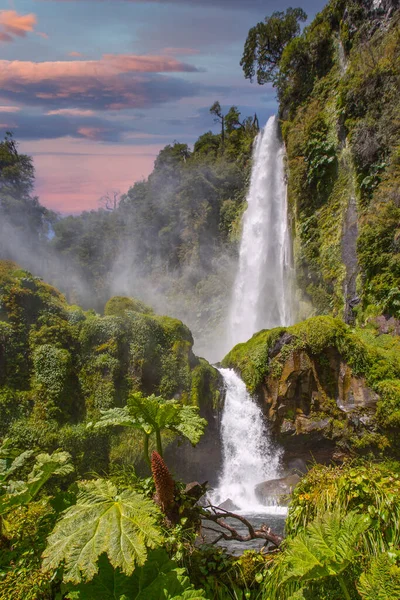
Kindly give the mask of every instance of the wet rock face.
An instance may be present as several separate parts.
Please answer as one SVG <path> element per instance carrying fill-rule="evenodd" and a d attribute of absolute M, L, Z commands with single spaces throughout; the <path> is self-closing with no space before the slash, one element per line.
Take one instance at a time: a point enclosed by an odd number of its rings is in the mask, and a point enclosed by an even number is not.
<path fill-rule="evenodd" d="M 355 376 L 350 367 L 343 361 L 336 348 L 328 348 L 316 357 L 304 350 L 293 350 L 283 364 L 279 376 L 273 372 L 266 378 L 262 387 L 262 397 L 265 413 L 280 443 L 285 449 L 284 463 L 294 457 L 300 457 L 307 461 L 313 458 L 323 462 L 332 458 L 336 444 L 333 433 L 335 420 L 352 425 L 357 421 L 357 428 L 363 428 L 365 423 L 369 424 L 374 415 L 378 398 L 377 394 L 367 386 L 365 378 Z"/>
<path fill-rule="evenodd" d="M 374 324 L 377 328 L 380 334 L 389 334 L 393 335 L 400 336 L 400 320 L 390 316 L 382 315 L 377 317 L 370 319 L 370 322 Z"/>

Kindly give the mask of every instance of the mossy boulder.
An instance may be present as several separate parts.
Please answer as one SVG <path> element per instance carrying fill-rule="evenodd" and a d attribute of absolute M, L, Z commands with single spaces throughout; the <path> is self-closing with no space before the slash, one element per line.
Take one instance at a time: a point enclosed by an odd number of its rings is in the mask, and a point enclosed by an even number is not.
<path fill-rule="evenodd" d="M 346 453 L 372 451 L 378 452 L 390 446 L 392 452 L 397 452 L 395 443 L 397 422 L 400 409 L 400 338 L 385 334 L 377 334 L 374 329 L 352 329 L 341 320 L 326 316 L 311 318 L 292 327 L 261 331 L 253 336 L 248 342 L 238 345 L 223 359 L 223 366 L 234 368 L 240 372 L 248 388 L 259 400 L 275 434 L 287 451 L 287 456 L 304 455 L 318 457 L 322 460 L 328 460 L 340 451 Z"/>

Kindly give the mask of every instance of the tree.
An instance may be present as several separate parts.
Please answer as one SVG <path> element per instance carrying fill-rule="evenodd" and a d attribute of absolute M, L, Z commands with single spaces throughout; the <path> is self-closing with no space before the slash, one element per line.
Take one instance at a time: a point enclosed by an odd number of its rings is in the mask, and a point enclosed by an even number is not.
<path fill-rule="evenodd" d="M 214 122 L 222 124 L 221 125 L 221 135 L 222 147 L 224 146 L 225 136 L 225 117 L 222 112 L 221 106 L 218 100 L 211 106 L 210 111 L 210 113 L 214 115 Z"/>
<path fill-rule="evenodd" d="M 117 209 L 119 202 L 120 190 L 115 190 L 111 192 L 108 191 L 100 198 L 99 203 L 101 207 L 108 211 L 114 211 Z"/>
<path fill-rule="evenodd" d="M 286 12 L 278 11 L 273 12 L 271 16 L 265 18 L 264 22 L 259 22 L 257 25 L 250 29 L 246 40 L 243 55 L 240 64 L 242 67 L 246 78 L 252 80 L 256 76 L 258 84 L 264 84 L 268 82 L 275 82 L 277 73 L 279 69 L 279 63 L 284 49 L 288 43 L 300 33 L 300 22 L 304 22 L 307 18 L 306 13 L 300 8 L 288 8 Z"/>
<path fill-rule="evenodd" d="M 38 254 L 40 249 L 37 243 L 47 236 L 49 227 L 55 219 L 55 214 L 41 206 L 37 197 L 32 196 L 34 184 L 34 166 L 30 157 L 19 153 L 17 144 L 13 137 L 11 132 L 7 132 L 4 140 L 0 142 L 0 254 L 5 258 L 16 259 L 21 250 L 20 246 L 26 247 L 30 253 L 34 252 Z M 20 239 L 15 238 L 20 235 Z"/>
<path fill-rule="evenodd" d="M 232 106 L 229 110 L 225 117 L 225 122 L 226 132 L 229 134 L 236 129 L 241 128 L 242 124 L 240 121 L 240 112 L 236 106 Z"/>
<path fill-rule="evenodd" d="M 149 448 L 150 437 L 155 434 L 157 450 L 160 456 L 163 456 L 162 440 L 161 435 L 164 430 L 168 430 L 187 439 L 194 445 L 199 442 L 204 431 L 207 421 L 199 416 L 197 407 L 183 405 L 172 400 L 168 401 L 154 395 L 145 398 L 141 393 L 134 393 L 128 399 L 127 406 L 122 408 L 114 408 L 103 412 L 99 421 L 95 425 L 96 429 L 112 426 L 124 426 L 142 431 L 144 438 L 144 458 L 150 465 Z"/>

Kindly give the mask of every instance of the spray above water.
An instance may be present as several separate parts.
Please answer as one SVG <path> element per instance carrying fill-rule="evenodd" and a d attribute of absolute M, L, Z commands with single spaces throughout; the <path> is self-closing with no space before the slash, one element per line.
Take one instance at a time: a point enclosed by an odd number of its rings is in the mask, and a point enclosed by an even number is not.
<path fill-rule="evenodd" d="M 288 325 L 292 322 L 291 280 L 291 249 L 287 213 L 287 191 L 284 174 L 284 148 L 279 138 L 278 120 L 273 116 L 268 121 L 265 127 L 259 134 L 255 143 L 250 188 L 247 198 L 248 206 L 243 218 L 243 228 L 239 256 L 239 265 L 233 292 L 228 323 L 228 337 L 230 349 L 239 342 L 247 341 L 258 330 Z"/>
<path fill-rule="evenodd" d="M 284 149 L 279 137 L 278 124 L 275 117 L 271 117 L 255 141 L 250 189 L 247 198 L 248 206 L 243 218 L 243 229 L 239 257 L 239 265 L 231 303 L 228 339 L 231 347 L 247 340 L 256 332 L 262 329 L 288 325 L 292 322 L 290 239 L 287 216 L 287 192 L 284 174 Z M 213 495 L 212 502 L 219 503 L 229 499 L 241 509 L 247 512 L 272 512 L 272 507 L 260 506 L 255 494 L 255 486 L 263 481 L 277 478 L 279 474 L 280 451 L 273 446 L 261 409 L 248 393 L 245 384 L 233 370 L 221 369 L 226 389 L 226 394 L 221 426 L 223 453 L 223 469 L 218 488 Z"/>

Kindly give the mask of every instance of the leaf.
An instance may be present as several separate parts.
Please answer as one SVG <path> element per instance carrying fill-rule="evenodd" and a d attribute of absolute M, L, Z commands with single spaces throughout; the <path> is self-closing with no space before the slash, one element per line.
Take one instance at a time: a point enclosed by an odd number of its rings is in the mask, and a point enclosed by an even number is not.
<path fill-rule="evenodd" d="M 307 581 L 314 581 L 329 576 L 337 576 L 351 563 L 357 553 L 357 543 L 361 535 L 371 525 L 368 517 L 352 512 L 344 516 L 338 511 L 334 513 L 327 513 L 313 522 L 301 533 L 294 538 L 287 541 L 283 562 L 286 568 L 282 581 L 296 580 Z"/>
<path fill-rule="evenodd" d="M 8 465 L 9 461 L 8 456 L 0 460 L 0 483 L 4 482 L 16 471 L 20 468 L 24 466 L 27 461 L 32 455 L 34 451 L 26 451 L 17 456 L 11 463 L 9 467 Z"/>
<path fill-rule="evenodd" d="M 99 564 L 99 572 L 92 581 L 79 584 L 77 588 L 73 588 L 73 594 L 78 593 L 76 597 L 80 600 L 121 600 L 125 599 L 134 600 L 204 600 L 204 592 L 195 590 L 185 574 L 185 570 L 177 567 L 176 563 L 170 560 L 164 549 L 157 549 L 149 553 L 147 561 L 142 567 L 138 567 L 131 576 L 127 576 L 118 569 L 114 570 L 105 554 L 100 557 Z"/>
<path fill-rule="evenodd" d="M 179 415 L 180 420 L 179 424 L 175 426 L 176 431 L 188 439 L 192 445 L 197 445 L 201 438 L 207 425 L 207 421 L 198 414 L 198 408 L 190 406 L 182 406 Z"/>
<path fill-rule="evenodd" d="M 161 535 L 157 525 L 158 509 L 152 501 L 131 490 L 126 490 L 118 495 L 116 486 L 109 481 L 99 479 L 81 483 L 76 505 L 67 509 L 49 537 L 47 547 L 43 555 L 43 570 L 56 570 L 64 561 L 64 580 L 78 583 L 82 580 L 91 580 L 98 571 L 97 561 L 102 554 L 106 553 L 113 567 L 119 568 L 127 575 L 132 574 L 136 565 L 143 566 L 147 558 L 147 548 L 155 548 L 161 541 Z"/>
<path fill-rule="evenodd" d="M 74 469 L 70 461 L 70 455 L 66 452 L 56 451 L 50 455 L 48 454 L 41 454 L 36 457 L 36 461 L 34 466 L 26 481 L 10 481 L 3 489 L 3 494 L 0 498 L 0 515 L 4 514 L 16 507 L 27 503 L 34 499 L 41 489 L 50 478 L 55 475 L 63 476 L 71 473 Z M 24 453 L 14 460 L 20 459 L 25 453 Z M 21 459 L 25 462 L 26 458 Z"/>
<path fill-rule="evenodd" d="M 141 428 L 140 424 L 129 414 L 127 406 L 122 408 L 115 408 L 104 411 L 102 411 L 102 415 L 99 421 L 95 423 L 94 428 L 104 428 L 112 426 L 124 426 L 128 427 Z M 88 427 L 92 426 L 91 422 Z"/>
<path fill-rule="evenodd" d="M 374 557 L 368 570 L 361 575 L 357 588 L 363 600 L 396 600 L 400 599 L 400 568 L 396 566 L 392 558 L 386 553 Z"/>

